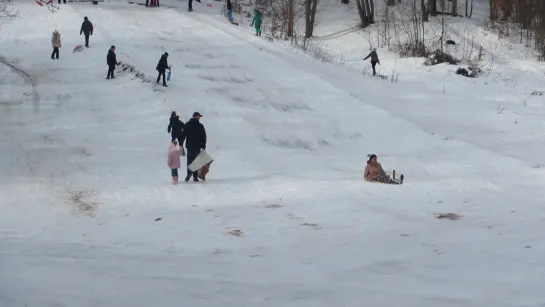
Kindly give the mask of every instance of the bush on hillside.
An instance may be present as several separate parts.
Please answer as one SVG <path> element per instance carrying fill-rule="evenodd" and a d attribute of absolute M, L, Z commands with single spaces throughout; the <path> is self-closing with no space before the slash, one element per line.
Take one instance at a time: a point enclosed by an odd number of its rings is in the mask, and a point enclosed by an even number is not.
<path fill-rule="evenodd" d="M 425 62 L 424 65 L 430 66 L 439 64 L 444 63 L 448 63 L 452 65 L 456 65 L 460 63 L 460 61 L 449 54 L 442 51 L 438 49 L 428 54 Z"/>

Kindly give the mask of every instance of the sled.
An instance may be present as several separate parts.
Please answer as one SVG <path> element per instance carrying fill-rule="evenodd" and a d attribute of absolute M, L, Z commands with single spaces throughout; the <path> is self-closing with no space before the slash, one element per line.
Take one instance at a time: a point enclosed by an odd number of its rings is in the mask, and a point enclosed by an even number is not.
<path fill-rule="evenodd" d="M 167 74 L 167 81 L 170 81 L 171 79 L 171 70 L 170 68 Z"/>
<path fill-rule="evenodd" d="M 80 52 L 84 50 L 84 46 L 82 45 L 78 45 L 74 47 L 73 52 L 73 53 L 78 52 Z"/>
<path fill-rule="evenodd" d="M 45 6 L 44 5 L 52 12 L 58 11 L 59 9 L 59 7 L 54 5 L 53 2 L 53 0 L 36 0 L 36 3 L 41 6 Z"/>
<path fill-rule="evenodd" d="M 190 164 L 188 168 L 193 172 L 195 172 L 199 170 L 204 166 L 213 162 L 214 160 L 206 151 L 202 150 L 192 163 Z"/>
<path fill-rule="evenodd" d="M 372 183 L 387 184 L 403 184 L 404 180 L 404 176 L 402 173 L 399 179 L 398 177 L 396 180 L 396 171 L 394 170 L 393 169 L 392 176 L 387 175 L 387 181 L 371 180 L 367 180 L 367 179 L 365 180 Z"/>
<path fill-rule="evenodd" d="M 239 26 L 239 23 L 238 22 L 230 21 L 231 24 Z"/>
<path fill-rule="evenodd" d="M 199 169 L 197 177 L 202 180 L 205 181 L 205 177 L 208 173 L 210 169 L 210 165 L 211 165 L 213 161 L 210 161 Z"/>

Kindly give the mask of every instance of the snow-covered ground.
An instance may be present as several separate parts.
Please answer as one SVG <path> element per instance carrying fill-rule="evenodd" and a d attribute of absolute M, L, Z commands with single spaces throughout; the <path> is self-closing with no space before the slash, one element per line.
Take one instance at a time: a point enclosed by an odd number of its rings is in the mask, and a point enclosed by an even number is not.
<path fill-rule="evenodd" d="M 299 307 L 342 306 L 479 306 L 544 306 L 543 286 L 545 279 L 543 190 L 545 157 L 543 97 L 530 95 L 531 88 L 543 82 L 534 74 L 516 80 L 466 79 L 448 73 L 453 68 L 405 69 L 396 83 L 361 76 L 361 69 L 340 68 L 317 61 L 282 45 L 252 36 L 248 25 L 232 26 L 217 14 L 218 6 L 195 6 L 196 12 L 187 14 L 185 1 L 171 1 L 173 8 L 146 8 L 121 1 L 98 4 L 67 4 L 55 15 L 32 3 L 17 3 L 22 16 L 1 28 L 0 36 L 1 52 L 31 74 L 36 80 L 39 100 L 33 100 L 32 89 L 4 68 L 0 68 L 0 307 L 175 306 L 295 306 Z M 166 130 L 170 112 L 175 109 L 185 121 L 195 111 L 202 112 L 209 139 L 207 149 L 216 158 L 206 183 L 171 185 L 166 155 L 170 138 Z M 119 73 L 115 80 L 106 80 L 106 51 L 115 44 L 119 61 L 132 65 L 149 80 L 155 79 L 155 66 L 162 52 L 169 51 L 174 76 L 167 89 L 142 81 L 130 73 Z M 363 170 L 368 153 L 376 153 L 385 168 L 407 175 L 402 187 L 363 182 Z M 78 31 L 84 15 L 96 26 L 89 50 L 72 54 L 73 47 L 84 42 Z M 49 59 L 51 32 L 59 29 L 63 42 L 59 61 Z M 459 213 L 460 220 L 435 219 L 437 213 Z"/>

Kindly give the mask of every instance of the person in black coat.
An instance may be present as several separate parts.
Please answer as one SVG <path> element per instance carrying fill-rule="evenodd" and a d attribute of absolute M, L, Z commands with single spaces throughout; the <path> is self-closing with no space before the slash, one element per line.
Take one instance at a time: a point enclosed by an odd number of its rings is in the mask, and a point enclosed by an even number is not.
<path fill-rule="evenodd" d="M 81 36 L 82 32 L 85 36 L 85 46 L 88 47 L 89 47 L 89 35 L 92 35 L 93 33 L 93 26 L 91 22 L 89 21 L 87 17 L 84 17 L 84 20 L 81 27 L 80 34 Z"/>
<path fill-rule="evenodd" d="M 178 138 L 178 143 L 182 142 L 181 141 L 182 132 L 184 127 L 184 123 L 179 119 L 179 117 L 174 110 L 171 114 L 171 115 L 168 127 L 168 133 L 171 133 L 172 141 L 173 141 Z"/>
<path fill-rule="evenodd" d="M 373 71 L 373 76 L 377 75 L 376 74 L 376 70 L 375 69 L 377 62 L 380 66 L 380 63 L 377 52 L 376 53 L 376 48 L 373 48 L 372 50 L 367 57 L 364 58 L 363 61 L 368 60 L 366 59 L 371 58 L 372 69 Z"/>
<path fill-rule="evenodd" d="M 193 175 L 193 181 L 198 182 L 198 172 L 193 172 L 189 169 L 189 165 L 193 162 L 198 155 L 199 155 L 200 151 L 206 149 L 207 135 L 204 126 L 200 123 L 200 119 L 202 116 L 199 112 L 195 112 L 190 120 L 185 124 L 179 144 L 182 146 L 185 140 L 185 145 L 187 157 L 187 175 L 185 179 L 186 183 Z"/>
<path fill-rule="evenodd" d="M 107 60 L 107 64 L 109 68 L 108 70 L 107 79 L 113 79 L 114 77 L 114 75 L 115 67 L 119 64 L 116 59 L 115 48 L 116 50 L 115 46 L 112 45 L 109 51 L 108 50 Z"/>
<path fill-rule="evenodd" d="M 166 69 L 169 68 L 170 70 L 170 67 L 167 60 L 168 58 L 168 54 L 166 51 L 161 57 L 157 65 L 156 70 L 159 72 L 156 83 L 160 83 L 159 82 L 162 75 L 163 81 L 163 86 L 167 87 L 165 73 Z"/>

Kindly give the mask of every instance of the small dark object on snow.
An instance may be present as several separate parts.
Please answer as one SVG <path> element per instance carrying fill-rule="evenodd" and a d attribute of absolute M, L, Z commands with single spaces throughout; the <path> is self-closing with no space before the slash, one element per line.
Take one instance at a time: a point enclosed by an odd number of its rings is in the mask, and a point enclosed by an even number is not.
<path fill-rule="evenodd" d="M 438 219 L 442 219 L 459 220 L 461 218 L 458 214 L 452 213 L 442 213 L 444 214 L 439 214 L 435 217 Z"/>
<path fill-rule="evenodd" d="M 451 40 L 447 40 L 446 43 L 448 45 L 456 45 L 455 41 Z"/>
<path fill-rule="evenodd" d="M 467 69 L 463 68 L 458 68 L 456 72 L 456 74 L 461 75 L 468 77 L 469 75 L 469 71 L 468 73 Z"/>
<path fill-rule="evenodd" d="M 155 221 L 155 222 L 160 221 L 163 219 L 159 217 L 160 218 L 156 218 Z"/>

